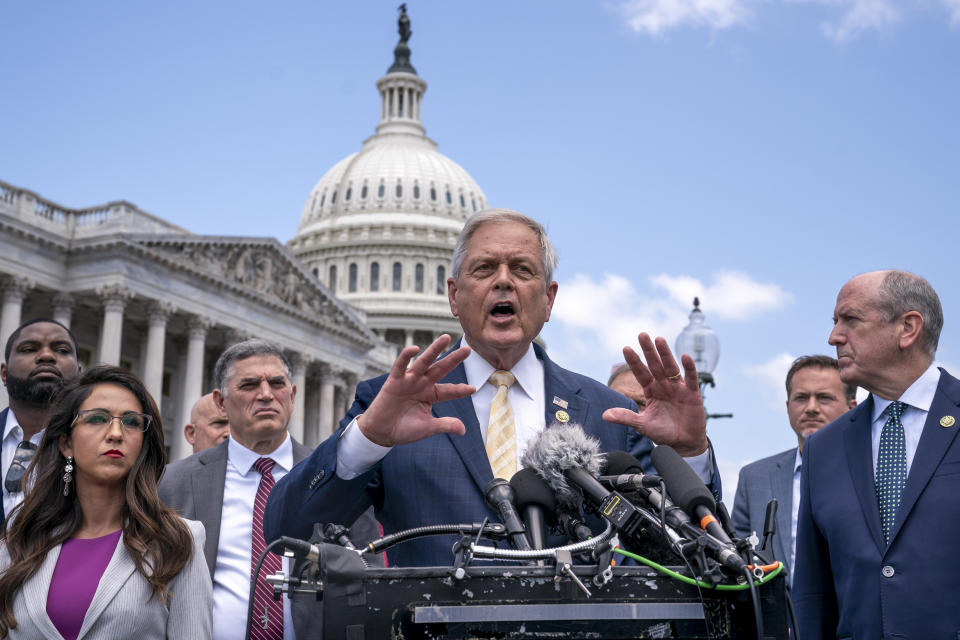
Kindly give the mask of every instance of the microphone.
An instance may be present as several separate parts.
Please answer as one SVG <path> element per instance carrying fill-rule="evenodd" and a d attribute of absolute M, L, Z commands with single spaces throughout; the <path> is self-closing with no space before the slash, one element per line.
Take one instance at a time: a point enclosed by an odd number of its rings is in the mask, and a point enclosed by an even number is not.
<path fill-rule="evenodd" d="M 736 553 L 734 544 L 715 517 L 716 503 L 714 497 L 690 466 L 669 445 L 658 445 L 653 450 L 651 455 L 654 466 L 665 480 L 670 497 L 691 517 L 699 520 L 701 528 L 725 547 L 725 551 L 720 552 L 720 561 L 730 568 L 739 571 L 745 566 L 745 562 Z"/>
<path fill-rule="evenodd" d="M 536 473 L 533 469 L 523 468 L 512 477 L 509 484 L 515 492 L 517 505 L 521 512 L 527 535 L 534 549 L 545 549 L 547 535 L 546 526 L 555 522 L 556 499 L 551 489 Z"/>
<path fill-rule="evenodd" d="M 320 556 L 320 551 L 319 547 L 306 541 L 290 537 L 282 536 L 280 539 L 282 545 L 287 553 L 285 554 L 296 558 L 302 558 L 309 562 L 314 563 L 319 562 Z"/>
<path fill-rule="evenodd" d="M 661 478 L 652 474 L 644 474 L 641 463 L 632 455 L 624 451 L 615 451 L 608 454 L 606 472 L 611 475 L 601 476 L 601 481 L 610 482 L 615 489 L 621 489 L 639 492 L 659 512 L 663 509 L 667 524 L 680 530 L 686 525 L 691 523 L 690 517 L 657 489 L 660 483 Z"/>
<path fill-rule="evenodd" d="M 599 452 L 599 441 L 587 436 L 579 425 L 570 424 L 565 426 L 552 426 L 543 431 L 528 448 L 522 459 L 524 467 L 532 468 L 555 492 L 560 510 L 569 513 L 578 513 L 582 495 L 595 506 L 601 515 L 619 530 L 632 536 L 642 516 L 639 510 L 623 496 L 604 487 L 595 477 L 604 461 L 604 456 Z"/>
<path fill-rule="evenodd" d="M 356 550 L 356 548 L 348 536 L 349 529 L 342 525 L 331 523 L 327 523 L 323 528 L 323 535 L 328 540 L 350 550 Z"/>
<path fill-rule="evenodd" d="M 510 484 L 502 478 L 494 478 L 489 482 L 484 491 L 486 503 L 499 513 L 501 520 L 506 528 L 511 545 L 517 550 L 531 550 L 530 544 L 525 534 L 525 529 L 516 509 L 516 494 Z"/>

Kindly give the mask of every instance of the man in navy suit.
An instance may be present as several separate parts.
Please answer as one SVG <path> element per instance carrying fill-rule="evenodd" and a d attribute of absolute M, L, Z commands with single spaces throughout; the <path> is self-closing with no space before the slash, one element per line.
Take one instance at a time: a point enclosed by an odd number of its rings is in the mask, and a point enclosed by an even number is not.
<path fill-rule="evenodd" d="M 551 278 L 557 260 L 542 225 L 518 212 L 491 209 L 474 215 L 466 223 L 455 248 L 448 293 L 451 309 L 463 327 L 463 344 L 438 360 L 451 338 L 443 335 L 410 364 L 419 348 L 403 348 L 389 375 L 359 383 L 354 403 L 337 432 L 276 485 L 266 508 L 265 533 L 268 540 L 283 535 L 307 538 L 314 522 L 350 522 L 372 503 L 386 533 L 429 524 L 500 520 L 484 503 L 483 489 L 494 476 L 485 443 L 490 425 L 500 435 L 501 424 L 490 419 L 491 407 L 506 395 L 515 426 L 496 460 L 517 463 L 531 439 L 551 423 L 578 423 L 607 450 L 629 450 L 648 466 L 651 441 L 672 444 L 707 480 L 718 477 L 705 433 L 705 418 L 692 359 L 684 355 L 682 371 L 663 338 L 639 337 L 648 365 L 629 347 L 624 354 L 649 399 L 644 414 L 639 414 L 635 403 L 597 382 L 557 366 L 533 340 L 549 318 L 558 286 Z M 387 553 L 392 565 L 450 565 L 450 538 L 426 538 L 400 545 Z M 510 383 L 494 384 L 489 377 L 496 372 L 509 372 Z"/>
<path fill-rule="evenodd" d="M 778 500 L 777 529 L 773 546 L 773 559 L 783 561 L 789 582 L 793 577 L 796 527 L 799 509 L 800 475 L 803 446 L 806 438 L 856 405 L 856 386 L 844 384 L 839 375 L 839 365 L 835 359 L 824 355 L 798 357 L 788 370 L 785 383 L 787 394 L 786 406 L 790 425 L 797 437 L 798 446 L 746 465 L 740 471 L 732 517 L 734 527 L 740 537 L 746 537 L 755 532 L 761 535 L 764 529 L 767 505 L 772 498 Z"/>
<path fill-rule="evenodd" d="M 79 374 L 76 338 L 67 328 L 55 320 L 40 318 L 25 322 L 11 334 L 6 343 L 4 354 L 5 362 L 0 365 L 0 374 L 9 398 L 9 407 L 0 412 L 0 427 L 2 434 L 0 441 L 0 471 L 4 480 L 2 505 L 0 509 L 0 525 L 10 511 L 23 500 L 21 481 L 41 439 L 54 398 L 66 382 Z"/>
<path fill-rule="evenodd" d="M 860 275 L 847 282 L 838 295 L 829 342 L 836 347 L 842 380 L 870 391 L 867 401 L 810 437 L 805 443 L 793 598 L 796 606 L 801 640 L 831 638 L 954 640 L 960 636 L 960 610 L 953 599 L 960 590 L 960 555 L 956 551 L 956 525 L 960 520 L 960 440 L 956 438 L 960 413 L 960 381 L 933 365 L 943 319 L 939 297 L 926 280 L 903 271 L 881 271 Z"/>

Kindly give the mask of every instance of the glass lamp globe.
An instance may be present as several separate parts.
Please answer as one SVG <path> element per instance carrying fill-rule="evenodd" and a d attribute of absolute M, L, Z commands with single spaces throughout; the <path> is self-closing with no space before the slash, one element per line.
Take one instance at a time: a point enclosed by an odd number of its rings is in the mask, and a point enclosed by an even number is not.
<path fill-rule="evenodd" d="M 681 332 L 675 341 L 675 351 L 678 356 L 685 353 L 690 355 L 694 360 L 698 373 L 712 375 L 719 359 L 720 347 L 716 333 L 706 324 L 703 312 L 699 308 L 699 299 L 695 297 L 693 309 L 689 316 L 690 322 Z"/>

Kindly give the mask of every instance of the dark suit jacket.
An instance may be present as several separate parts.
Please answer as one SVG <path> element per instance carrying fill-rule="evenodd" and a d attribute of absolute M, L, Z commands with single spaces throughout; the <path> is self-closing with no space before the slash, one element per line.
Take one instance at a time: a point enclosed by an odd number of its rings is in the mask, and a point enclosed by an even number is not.
<path fill-rule="evenodd" d="M 161 500 L 186 518 L 202 521 L 206 531 L 206 540 L 204 551 L 211 578 L 214 574 L 218 549 L 228 451 L 228 440 L 218 445 L 168 465 L 159 484 L 159 492 Z M 322 628 L 319 619 L 321 607 L 309 597 L 296 597 L 291 600 L 291 613 L 298 640 L 321 637 Z M 351 530 L 352 536 L 359 541 L 366 541 L 379 536 L 379 529 L 371 514 L 364 514 Z M 295 464 L 305 459 L 310 453 L 310 449 L 293 440 L 293 455 Z M 276 538 L 265 537 L 268 542 Z M 309 533 L 302 538 L 309 539 Z"/>
<path fill-rule="evenodd" d="M 272 492 L 265 511 L 265 534 L 271 537 L 285 535 L 303 538 L 309 535 L 312 522 L 347 522 L 372 503 L 386 534 L 427 524 L 480 522 L 486 517 L 498 523 L 500 518 L 484 502 L 483 490 L 493 476 L 484 447 L 480 428 L 470 397 L 434 404 L 433 415 L 458 417 L 467 428 L 464 436 L 441 434 L 393 448 L 377 465 L 354 480 L 343 480 L 336 475 L 337 442 L 345 427 L 369 406 L 387 377 L 383 376 L 359 383 L 354 404 L 340 424 L 340 429 L 314 451 L 308 459 L 279 481 Z M 600 416 L 605 409 L 617 406 L 636 410 L 636 403 L 593 380 L 562 368 L 553 363 L 539 347 L 534 345 L 537 357 L 543 362 L 545 381 L 545 416 L 547 426 L 556 423 L 554 397 L 566 401 L 570 422 L 582 425 L 586 433 L 600 440 L 604 451 L 624 450 L 633 454 L 650 470 L 651 441 L 626 426 L 604 422 Z M 452 563 L 451 545 L 455 538 L 441 536 L 412 540 L 388 550 L 390 564 L 403 566 L 443 566 Z M 461 364 L 442 380 L 448 383 L 466 383 L 465 371 Z M 714 479 L 719 492 L 719 473 L 714 469 Z"/>
<path fill-rule="evenodd" d="M 778 502 L 776 525 L 777 529 L 773 542 L 774 558 L 784 563 L 787 572 L 791 571 L 790 558 L 792 539 L 792 506 L 794 470 L 797 448 L 795 448 L 767 457 L 744 466 L 740 471 L 737 489 L 733 508 L 732 521 L 738 536 L 745 537 L 755 531 L 762 540 L 767 505 L 770 500 L 775 498 Z"/>
<path fill-rule="evenodd" d="M 834 422 L 815 433 L 805 443 L 793 594 L 802 640 L 825 638 L 895 638 L 926 640 L 956 640 L 960 635 L 960 610 L 955 599 L 960 590 L 960 554 L 956 553 L 957 525 L 960 521 L 960 438 L 960 381 L 943 371 L 911 467 L 888 545 L 883 539 L 874 481 L 871 439 L 872 397 Z M 944 416 L 953 416 L 956 421 L 946 428 L 940 422 Z"/>
<path fill-rule="evenodd" d="M 2 438 L 3 429 L 6 423 L 7 414 L 10 410 L 8 407 L 1 411 L 0 412 L 0 438 Z M 0 528 L 3 524 L 6 516 L 2 499 L 0 499 Z M 4 478 L 0 478 L 1 483 Z"/>

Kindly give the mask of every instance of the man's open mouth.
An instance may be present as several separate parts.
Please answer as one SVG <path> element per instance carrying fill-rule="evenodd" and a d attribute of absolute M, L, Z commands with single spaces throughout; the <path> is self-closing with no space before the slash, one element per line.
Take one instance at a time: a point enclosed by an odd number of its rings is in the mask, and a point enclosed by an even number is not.
<path fill-rule="evenodd" d="M 495 317 L 507 317 L 515 315 L 514 307 L 512 303 L 508 302 L 501 302 L 494 305 L 490 313 Z"/>

